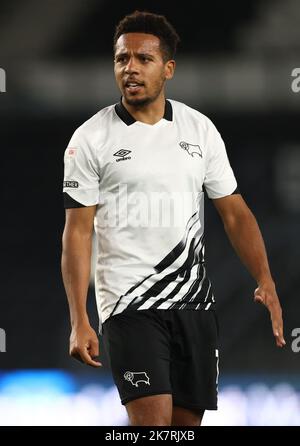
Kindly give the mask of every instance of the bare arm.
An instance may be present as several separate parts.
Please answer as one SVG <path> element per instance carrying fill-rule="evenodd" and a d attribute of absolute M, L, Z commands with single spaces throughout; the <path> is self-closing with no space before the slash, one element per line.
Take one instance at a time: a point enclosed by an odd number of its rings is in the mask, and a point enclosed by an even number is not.
<path fill-rule="evenodd" d="M 271 275 L 264 243 L 257 221 L 240 194 L 234 194 L 229 196 L 213 200 L 215 206 L 222 219 L 225 230 L 235 250 L 253 277 L 256 281 L 258 285 L 254 295 L 255 301 L 264 304 L 268 309 L 270 313 L 274 335 L 276 339 L 277 346 L 281 347 L 285 345 L 283 334 L 282 312 L 278 296 L 277 295 L 275 285 Z"/>
<path fill-rule="evenodd" d="M 96 206 L 76 208 L 66 210 L 66 221 L 63 235 L 62 268 L 62 274 L 69 305 L 70 315 L 72 330 L 70 338 L 70 355 L 94 367 L 101 365 L 99 362 L 93 360 L 94 357 L 99 355 L 99 348 L 97 335 L 89 323 L 86 307 L 86 302 L 90 276 L 90 269 L 94 215 L 95 215 Z"/>

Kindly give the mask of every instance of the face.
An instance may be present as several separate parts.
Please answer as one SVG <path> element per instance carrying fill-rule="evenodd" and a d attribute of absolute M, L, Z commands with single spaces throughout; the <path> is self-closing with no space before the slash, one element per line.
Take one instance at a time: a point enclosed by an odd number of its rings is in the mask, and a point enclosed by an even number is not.
<path fill-rule="evenodd" d="M 175 62 L 172 60 L 164 62 L 162 53 L 160 47 L 160 42 L 159 38 L 151 34 L 137 33 L 128 33 L 120 36 L 116 43 L 115 51 L 114 70 L 117 83 L 127 104 L 134 106 L 141 106 L 149 104 L 157 99 L 163 91 L 165 81 L 173 77 Z"/>

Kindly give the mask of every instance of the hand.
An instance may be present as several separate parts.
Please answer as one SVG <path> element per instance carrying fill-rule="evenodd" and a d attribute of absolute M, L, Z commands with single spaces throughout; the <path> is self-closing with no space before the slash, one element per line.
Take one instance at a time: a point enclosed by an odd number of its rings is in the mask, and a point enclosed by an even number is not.
<path fill-rule="evenodd" d="M 259 285 L 256 289 L 254 293 L 254 301 L 262 304 L 266 306 L 270 313 L 272 324 L 273 333 L 276 339 L 276 343 L 278 347 L 283 347 L 286 343 L 283 336 L 283 328 L 282 311 L 278 296 L 275 287 L 273 283 Z"/>
<path fill-rule="evenodd" d="M 70 337 L 70 354 L 73 358 L 93 367 L 99 367 L 103 365 L 99 362 L 94 360 L 99 354 L 99 342 L 96 334 L 92 327 L 88 324 L 83 324 L 73 328 Z"/>

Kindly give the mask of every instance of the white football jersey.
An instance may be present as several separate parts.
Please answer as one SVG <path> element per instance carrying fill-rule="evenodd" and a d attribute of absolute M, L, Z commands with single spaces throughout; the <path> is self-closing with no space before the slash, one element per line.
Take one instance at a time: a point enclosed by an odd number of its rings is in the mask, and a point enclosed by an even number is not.
<path fill-rule="evenodd" d="M 180 102 L 166 99 L 164 118 L 153 125 L 134 120 L 121 102 L 102 109 L 75 131 L 65 152 L 65 171 L 64 182 L 65 208 L 97 205 L 95 220 L 95 229 L 97 237 L 97 259 L 95 277 L 95 289 L 100 322 L 129 309 L 143 310 L 151 308 L 168 310 L 172 309 L 205 310 L 212 308 L 214 300 L 211 284 L 206 272 L 204 256 L 204 187 L 209 198 L 216 199 L 236 192 L 237 183 L 230 165 L 222 138 L 211 121 L 204 115 Z"/>

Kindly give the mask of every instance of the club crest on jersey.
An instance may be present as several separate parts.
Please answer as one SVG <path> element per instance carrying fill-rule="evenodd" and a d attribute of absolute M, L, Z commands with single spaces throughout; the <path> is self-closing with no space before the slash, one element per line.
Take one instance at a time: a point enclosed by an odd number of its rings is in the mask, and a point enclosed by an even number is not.
<path fill-rule="evenodd" d="M 190 156 L 194 157 L 194 154 L 196 154 L 200 156 L 202 159 L 202 151 L 199 145 L 196 145 L 192 144 L 182 141 L 179 144 L 181 148 L 187 151 Z"/>
<path fill-rule="evenodd" d="M 115 160 L 118 162 L 118 161 L 122 161 L 131 159 L 131 157 L 130 156 L 126 156 L 132 151 L 125 149 L 121 149 L 114 153 L 115 158 L 116 157 L 119 157 Z"/>
<path fill-rule="evenodd" d="M 143 382 L 148 385 L 150 385 L 150 379 L 146 372 L 134 372 L 126 371 L 124 375 L 125 380 L 130 382 L 133 386 L 138 387 L 139 387 L 138 384 Z"/>

